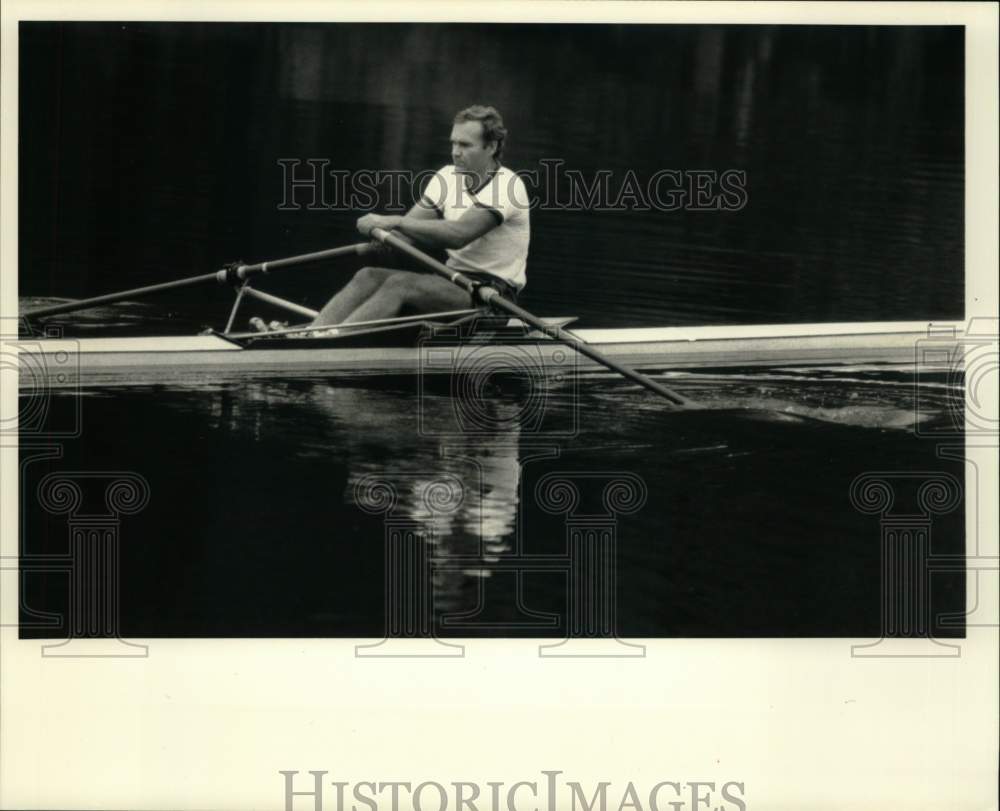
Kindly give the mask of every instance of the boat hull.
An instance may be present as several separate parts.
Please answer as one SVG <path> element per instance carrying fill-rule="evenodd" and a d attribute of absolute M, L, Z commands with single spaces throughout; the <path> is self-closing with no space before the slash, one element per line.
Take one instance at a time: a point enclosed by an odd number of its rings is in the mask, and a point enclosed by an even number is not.
<path fill-rule="evenodd" d="M 491 373 L 502 370 L 529 373 L 591 371 L 602 367 L 549 338 L 520 336 L 476 342 L 433 335 L 407 346 L 323 346 L 288 339 L 241 344 L 216 335 L 191 337 L 20 340 L 8 343 L 18 346 L 20 390 L 97 385 L 127 385 L 201 379 L 214 380 L 251 377 L 305 377 L 340 374 Z M 644 371 L 799 365 L 822 366 L 849 364 L 950 365 L 960 339 L 959 324 L 932 325 L 923 322 L 876 324 L 768 325 L 752 327 L 725 327 L 609 329 L 574 330 L 573 334 L 614 360 Z"/>

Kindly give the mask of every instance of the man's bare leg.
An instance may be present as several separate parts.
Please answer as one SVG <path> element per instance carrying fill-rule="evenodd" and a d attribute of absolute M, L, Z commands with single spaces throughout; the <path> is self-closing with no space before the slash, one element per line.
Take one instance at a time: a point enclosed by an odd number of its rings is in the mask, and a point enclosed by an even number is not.
<path fill-rule="evenodd" d="M 384 282 L 397 272 L 391 269 L 376 267 L 365 267 L 358 271 L 349 283 L 328 301 L 313 320 L 312 325 L 317 327 L 340 324 L 354 311 L 377 292 Z"/>
<path fill-rule="evenodd" d="M 349 323 L 389 318 L 399 315 L 404 306 L 409 306 L 419 312 L 432 312 L 471 308 L 470 296 L 467 292 L 443 278 L 406 271 L 393 271 L 374 292 L 339 323 Z"/>

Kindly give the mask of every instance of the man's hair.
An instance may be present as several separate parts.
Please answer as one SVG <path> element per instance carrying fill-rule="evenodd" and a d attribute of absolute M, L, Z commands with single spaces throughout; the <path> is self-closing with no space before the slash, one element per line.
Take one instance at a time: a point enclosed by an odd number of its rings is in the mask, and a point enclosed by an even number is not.
<path fill-rule="evenodd" d="M 504 144 L 507 132 L 500 114 L 493 106 L 473 105 L 457 113 L 453 123 L 458 124 L 471 121 L 479 121 L 482 126 L 484 143 L 492 142 L 496 144 L 496 149 L 494 156 L 498 161 L 502 156 Z"/>

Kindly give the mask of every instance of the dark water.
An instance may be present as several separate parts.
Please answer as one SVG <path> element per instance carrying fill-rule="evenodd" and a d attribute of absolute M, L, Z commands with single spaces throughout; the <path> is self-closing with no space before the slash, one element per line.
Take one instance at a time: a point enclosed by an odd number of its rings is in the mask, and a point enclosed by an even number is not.
<path fill-rule="evenodd" d="M 576 314 L 589 326 L 962 318 L 963 314 L 963 42 L 960 28 L 793 28 L 789 27 L 128 25 L 24 24 L 21 28 L 19 281 L 23 297 L 78 297 L 212 270 L 227 260 L 276 258 L 354 241 L 352 212 L 277 210 L 283 196 L 280 158 L 326 158 L 334 168 L 424 169 L 447 162 L 447 131 L 455 109 L 481 99 L 499 106 L 511 131 L 506 163 L 528 171 L 553 158 L 589 176 L 601 168 L 646 179 L 661 169 L 745 170 L 748 202 L 739 212 L 535 210 L 525 306 L 549 315 Z M 615 628 L 623 636 L 879 636 L 882 575 L 879 516 L 856 510 L 849 495 L 856 476 L 872 471 L 963 476 L 962 466 L 936 456 L 935 428 L 955 422 L 963 382 L 899 370 L 842 368 L 686 373 L 668 379 L 707 407 L 682 414 L 609 375 L 564 382 L 501 379 L 475 397 L 456 396 L 455 380 L 334 378 L 91 390 L 80 396 L 54 395 L 36 433 L 21 436 L 24 579 L 23 635 L 59 636 L 71 597 L 64 565 L 70 549 L 68 517 L 44 510 L 37 490 L 49 474 L 77 476 L 84 492 L 79 515 L 106 513 L 103 488 L 116 471 L 133 472 L 149 486 L 149 504 L 120 522 L 120 632 L 126 636 L 380 636 L 386 628 L 387 598 L 419 563 L 436 634 L 563 636 L 576 620 L 573 556 L 589 530 L 614 539 L 613 569 L 590 586 L 614 584 Z M 70 334 L 183 332 L 224 321 L 230 291 L 211 289 L 62 319 Z M 267 288 L 317 307 L 353 267 L 349 263 L 274 278 Z M 932 555 L 963 553 L 963 509 L 959 506 L 933 519 Z M 935 575 L 932 615 L 964 608 L 964 574 Z M 416 557 L 396 566 L 392 539 L 408 534 Z"/>
<path fill-rule="evenodd" d="M 860 368 L 674 375 L 671 382 L 706 405 L 693 413 L 672 412 L 653 396 L 599 374 L 560 384 L 515 378 L 495 381 L 479 399 L 456 397 L 456 382 L 351 378 L 108 390 L 55 398 L 48 425 L 69 425 L 73 409 L 82 406 L 80 438 L 64 442 L 62 458 L 46 459 L 41 449 L 22 448 L 25 551 L 31 559 L 69 554 L 67 517 L 46 512 L 36 496 L 46 476 L 69 472 L 84 492 L 79 513 L 105 513 L 102 494 L 112 471 L 134 471 L 145 477 L 149 505 L 120 519 L 122 633 L 133 636 L 381 636 L 386 626 L 387 567 L 397 595 L 408 577 L 387 548 L 420 550 L 436 634 L 560 636 L 567 632 L 574 597 L 598 601 L 570 578 L 573 529 L 604 528 L 617 546 L 607 583 L 617 585 L 615 627 L 625 636 L 879 636 L 883 577 L 879 517 L 855 508 L 850 491 L 858 475 L 878 470 L 964 477 L 960 464 L 934 458 L 936 431 L 953 423 L 964 396 L 959 380 L 923 378 L 918 407 L 910 374 Z M 958 503 L 933 519 L 931 550 L 934 556 L 962 555 L 965 523 Z M 35 611 L 66 611 L 66 580 L 34 573 L 26 578 L 26 605 Z M 934 575 L 933 615 L 964 608 L 964 574 Z M 915 496 L 903 481 L 897 507 Z M 73 471 L 99 471 L 97 479 L 82 478 Z M 407 542 L 392 533 L 415 533 Z"/>
<path fill-rule="evenodd" d="M 962 27 L 780 27 L 750 26 L 22 24 L 20 38 L 20 294 L 77 297 L 211 271 L 227 261 L 277 258 L 350 242 L 357 212 L 319 210 L 278 211 L 285 194 L 280 159 L 328 159 L 330 170 L 424 170 L 449 162 L 447 136 L 454 111 L 478 100 L 497 105 L 511 130 L 504 161 L 516 170 L 539 171 L 544 160 L 558 160 L 590 181 L 599 169 L 610 170 L 613 195 L 631 170 L 642 186 L 660 169 L 746 172 L 746 204 L 739 212 L 534 210 L 526 305 L 554 315 L 575 314 L 594 326 L 963 318 L 964 41 Z M 201 323 L 222 324 L 227 291 L 207 290 L 162 299 L 179 332 Z M 271 288 L 318 307 L 351 269 L 344 263 L 275 280 Z M 548 192 L 566 195 L 564 183 Z"/>

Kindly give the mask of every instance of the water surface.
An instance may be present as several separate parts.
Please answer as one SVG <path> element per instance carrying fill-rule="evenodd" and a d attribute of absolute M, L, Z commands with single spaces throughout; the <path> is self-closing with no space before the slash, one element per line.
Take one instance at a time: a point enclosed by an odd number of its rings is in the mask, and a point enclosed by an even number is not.
<path fill-rule="evenodd" d="M 455 380 L 332 378 L 90 390 L 83 397 L 57 396 L 54 410 L 82 405 L 81 438 L 64 442 L 63 458 L 30 460 L 37 451 L 25 447 L 24 493 L 34 493 L 45 474 L 71 469 L 138 471 L 149 482 L 150 502 L 141 513 L 121 518 L 122 632 L 135 636 L 382 636 L 386 627 L 386 571 L 395 548 L 417 548 L 426 560 L 425 585 L 438 635 L 562 636 L 571 617 L 568 558 L 574 526 L 605 528 L 614 539 L 618 634 L 629 636 L 879 636 L 882 579 L 880 519 L 857 509 L 850 498 L 854 479 L 870 471 L 936 471 L 962 478 L 961 465 L 935 459 L 934 427 L 950 425 L 962 408 L 962 383 L 946 376 L 920 379 L 920 406 L 908 371 L 861 368 L 677 373 L 663 379 L 705 405 L 692 412 L 671 411 L 659 398 L 611 376 L 591 375 L 561 383 L 498 377 L 479 400 L 457 397 Z M 29 499 L 25 511 L 26 553 L 66 554 L 67 517 L 50 515 Z M 963 512 L 957 508 L 933 521 L 933 553 L 961 554 L 964 548 Z M 29 580 L 27 606 L 58 611 L 66 591 L 51 577 Z M 964 578 L 955 574 L 935 580 L 934 609 L 956 611 L 964 606 Z M 419 540 L 399 541 L 401 531 L 414 533 Z"/>

